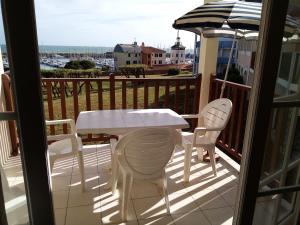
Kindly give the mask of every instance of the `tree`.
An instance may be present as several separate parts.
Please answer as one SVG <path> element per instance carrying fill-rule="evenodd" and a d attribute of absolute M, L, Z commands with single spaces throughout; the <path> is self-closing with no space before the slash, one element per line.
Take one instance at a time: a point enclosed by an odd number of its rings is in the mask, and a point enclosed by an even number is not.
<path fill-rule="evenodd" d="M 64 68 L 69 69 L 76 69 L 74 70 L 83 69 L 90 69 L 95 68 L 95 63 L 91 61 L 87 60 L 74 60 L 76 61 L 71 61 L 66 64 Z"/>
<path fill-rule="evenodd" d="M 87 60 L 81 60 L 80 63 L 82 69 L 90 69 L 95 68 L 95 63 L 91 61 Z"/>
<path fill-rule="evenodd" d="M 70 61 L 67 63 L 66 64 L 64 68 L 69 69 L 81 69 L 82 68 L 80 63 L 81 62 L 77 60 L 75 61 Z"/>

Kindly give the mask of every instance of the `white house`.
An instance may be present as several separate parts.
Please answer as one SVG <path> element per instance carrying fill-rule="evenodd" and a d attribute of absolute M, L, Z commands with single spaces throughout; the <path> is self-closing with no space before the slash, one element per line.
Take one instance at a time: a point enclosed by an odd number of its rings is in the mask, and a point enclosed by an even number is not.
<path fill-rule="evenodd" d="M 142 62 L 141 50 L 140 46 L 137 45 L 137 42 L 132 43 L 134 44 L 117 44 L 114 49 L 114 62 L 115 68 L 117 68 L 128 65 L 135 64 L 141 64 Z"/>

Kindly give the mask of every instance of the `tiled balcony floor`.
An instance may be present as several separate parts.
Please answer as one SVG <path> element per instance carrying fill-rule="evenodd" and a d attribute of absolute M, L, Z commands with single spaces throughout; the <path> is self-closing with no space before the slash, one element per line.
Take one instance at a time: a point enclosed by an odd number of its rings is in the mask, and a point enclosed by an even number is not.
<path fill-rule="evenodd" d="M 226 162 L 228 158 L 221 158 L 217 164 L 218 172 L 218 176 L 214 178 L 210 165 L 206 163 L 199 162 L 194 152 L 191 172 L 190 183 L 185 184 L 182 179 L 183 173 L 183 166 L 184 152 L 180 148 L 176 151 L 174 159 L 167 167 L 168 187 L 169 196 L 171 207 L 171 213 L 167 215 L 164 199 L 158 186 L 152 183 L 142 182 L 134 182 L 128 215 L 128 222 L 122 223 L 119 216 L 119 192 L 114 197 L 110 191 L 105 188 L 111 172 L 106 168 L 110 163 L 110 152 L 106 145 L 95 145 L 93 146 L 85 146 L 84 157 L 87 189 L 85 193 L 81 193 L 80 184 L 79 172 L 76 158 L 70 158 L 58 161 L 55 164 L 52 176 L 53 199 L 54 203 L 55 215 L 57 225 L 76 225 L 113 224 L 159 224 L 194 225 L 192 224 L 210 225 L 231 224 L 232 220 L 237 186 L 238 172 Z M 10 184 L 18 185 L 17 178 L 9 177 Z"/>

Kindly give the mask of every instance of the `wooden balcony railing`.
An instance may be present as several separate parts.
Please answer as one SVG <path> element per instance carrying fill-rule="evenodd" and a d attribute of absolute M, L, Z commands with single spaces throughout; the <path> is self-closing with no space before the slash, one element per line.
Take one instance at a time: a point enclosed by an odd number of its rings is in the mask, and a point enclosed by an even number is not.
<path fill-rule="evenodd" d="M 180 114 L 194 114 L 198 113 L 201 81 L 201 76 L 193 77 L 169 78 L 117 78 L 111 76 L 108 78 L 42 78 L 42 86 L 46 119 L 57 119 L 72 118 L 76 120 L 80 111 L 108 109 L 121 109 L 131 108 L 135 109 L 156 108 L 170 108 Z M 227 82 L 224 94 L 224 96 L 232 100 L 233 104 L 233 109 L 231 118 L 227 126 L 221 134 L 216 145 L 238 161 L 241 159 L 249 95 L 251 87 L 230 82 Z M 223 81 L 212 77 L 210 92 L 210 100 L 218 98 L 220 94 L 221 86 Z M 109 136 L 102 134 L 97 135 L 88 135 L 84 137 L 83 141 L 103 141 L 108 140 Z M 50 126 L 49 133 L 54 134 L 67 132 L 67 127 L 56 127 Z M 197 121 L 190 121 L 192 130 L 196 125 Z"/>
<path fill-rule="evenodd" d="M 46 118 L 51 120 L 56 119 L 72 118 L 76 120 L 80 111 L 108 109 L 122 109 L 131 108 L 135 109 L 160 108 L 170 108 L 180 114 L 197 113 L 198 111 L 201 80 L 200 76 L 195 77 L 163 78 L 117 78 L 111 76 L 108 78 L 47 78 L 42 79 L 42 83 L 44 99 L 44 103 Z M 92 141 L 107 140 L 109 137 L 99 133 L 99 135 L 89 135 L 82 140 L 86 141 Z M 50 125 L 50 133 L 55 134 L 59 132 L 67 132 L 67 126 L 58 129 Z M 197 124 L 195 120 L 191 122 L 191 128 Z"/>
<path fill-rule="evenodd" d="M 243 143 L 245 128 L 249 100 L 249 96 L 251 88 L 250 86 L 242 85 L 230 82 L 226 82 L 226 87 L 224 93 L 224 97 L 228 98 L 232 101 L 233 105 L 232 114 L 228 124 L 222 132 L 219 137 L 216 145 L 231 156 L 238 161 L 240 161 L 242 153 Z M 219 98 L 223 81 L 224 80 L 215 79 L 213 75 L 212 78 L 210 93 L 210 100 L 213 100 Z"/>

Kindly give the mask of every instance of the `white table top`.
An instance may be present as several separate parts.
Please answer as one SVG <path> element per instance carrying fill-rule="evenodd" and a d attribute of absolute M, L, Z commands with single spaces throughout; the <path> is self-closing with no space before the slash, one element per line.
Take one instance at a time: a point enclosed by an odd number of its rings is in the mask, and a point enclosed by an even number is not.
<path fill-rule="evenodd" d="M 81 111 L 77 119 L 76 124 L 77 132 L 81 134 L 95 134 L 104 133 L 114 135 L 121 135 L 136 129 L 142 128 L 157 127 L 168 127 L 178 129 L 188 128 L 189 124 L 179 115 L 171 109 L 122 109 L 118 110 L 108 110 L 86 111 Z"/>

